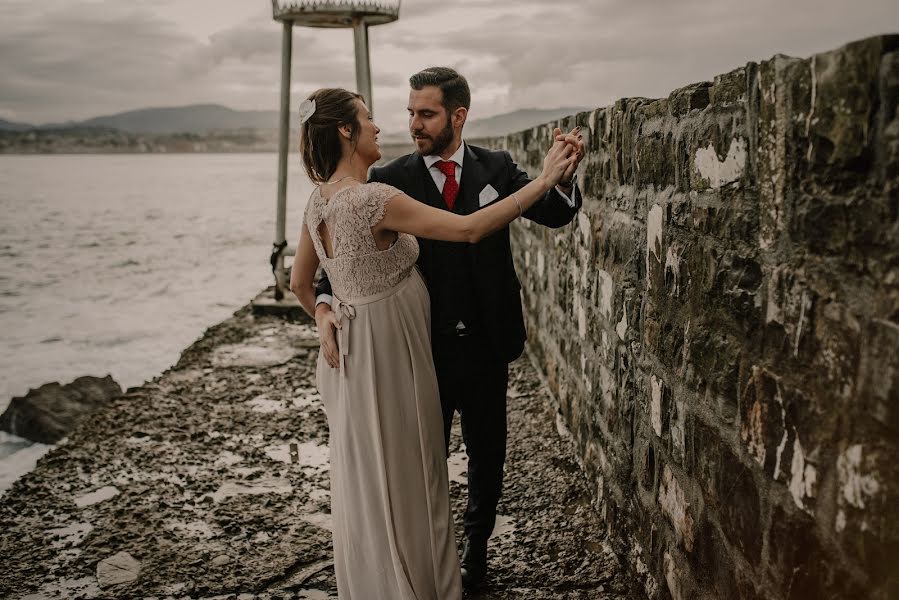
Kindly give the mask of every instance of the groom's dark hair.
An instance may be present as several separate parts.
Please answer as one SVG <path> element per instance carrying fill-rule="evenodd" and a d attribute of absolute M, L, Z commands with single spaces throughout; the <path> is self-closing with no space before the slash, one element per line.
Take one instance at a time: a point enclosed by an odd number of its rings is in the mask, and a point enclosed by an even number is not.
<path fill-rule="evenodd" d="M 429 67 L 411 76 L 409 80 L 411 88 L 419 91 L 426 86 L 436 86 L 442 91 L 443 97 L 442 103 L 448 114 L 460 107 L 470 108 L 471 97 L 468 82 L 463 76 L 453 69 L 446 67 Z"/>

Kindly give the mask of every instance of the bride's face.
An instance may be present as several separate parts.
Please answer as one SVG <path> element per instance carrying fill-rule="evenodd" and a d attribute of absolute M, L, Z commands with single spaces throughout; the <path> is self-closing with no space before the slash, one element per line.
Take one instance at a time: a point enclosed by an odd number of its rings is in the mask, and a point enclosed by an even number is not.
<path fill-rule="evenodd" d="M 360 128 L 358 137 L 355 148 L 355 153 L 363 158 L 367 164 L 373 163 L 381 158 L 380 148 L 377 139 L 380 130 L 373 121 L 371 113 L 368 108 L 362 100 L 357 100 L 357 119 Z"/>

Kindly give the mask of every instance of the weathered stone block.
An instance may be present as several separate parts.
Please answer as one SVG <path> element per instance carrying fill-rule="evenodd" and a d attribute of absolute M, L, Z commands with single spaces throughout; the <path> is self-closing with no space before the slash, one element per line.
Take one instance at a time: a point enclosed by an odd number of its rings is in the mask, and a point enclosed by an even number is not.
<path fill-rule="evenodd" d="M 709 97 L 710 103 L 714 106 L 727 106 L 734 103 L 745 103 L 748 99 L 749 78 L 754 73 L 755 63 L 750 63 L 745 67 L 741 67 L 724 74 L 718 75 L 714 78 L 713 84 L 709 89 Z"/>
<path fill-rule="evenodd" d="M 709 82 L 702 82 L 689 85 L 674 91 L 668 96 L 668 108 L 672 116 L 683 116 L 693 110 L 700 110 L 706 108 L 709 104 L 709 90 L 713 85 Z"/>
<path fill-rule="evenodd" d="M 745 557 L 754 565 L 759 565 L 762 545 L 761 508 L 761 498 L 751 470 L 742 463 L 729 449 L 723 448 L 721 467 L 715 480 L 714 497 L 720 506 L 719 517 L 723 532 L 731 544 L 740 550 Z"/>
<path fill-rule="evenodd" d="M 679 482 L 674 472 L 669 466 L 665 465 L 662 471 L 662 476 L 658 491 L 658 502 L 662 512 L 669 520 L 675 531 L 678 544 L 682 545 L 687 552 L 692 551 L 694 542 L 694 531 L 695 511 L 683 487 Z"/>
<path fill-rule="evenodd" d="M 878 129 L 879 141 L 876 154 L 880 179 L 887 184 L 888 196 L 899 188 L 899 52 L 893 51 L 884 55 L 881 60 L 879 76 L 879 95 L 880 109 L 878 115 Z"/>
<path fill-rule="evenodd" d="M 757 79 L 759 97 L 757 166 L 760 197 L 760 228 L 759 245 L 762 250 L 772 250 L 786 245 L 788 241 L 783 236 L 792 206 L 797 181 L 796 166 L 801 159 L 804 147 L 800 148 L 796 141 L 798 137 L 796 115 L 807 109 L 809 102 L 810 77 L 805 61 L 781 56 L 777 56 L 760 64 Z"/>
<path fill-rule="evenodd" d="M 896 358 L 899 354 L 899 324 L 887 320 L 873 319 L 866 325 L 862 341 L 858 383 L 858 402 L 862 413 L 869 415 L 893 432 L 893 435 L 899 434 L 899 362 Z"/>
<path fill-rule="evenodd" d="M 899 449 L 896 443 L 899 329 L 899 36 L 869 39 L 807 60 L 777 57 L 677 91 L 664 100 L 626 99 L 575 119 L 590 125 L 589 158 L 581 174 L 587 209 L 568 229 L 553 232 L 528 223 L 516 226 L 532 342 L 591 475 L 600 478 L 601 507 L 631 545 L 621 548 L 646 595 L 736 598 L 891 598 L 899 595 L 895 574 L 899 552 Z M 537 172 L 548 140 L 545 126 L 510 138 L 529 171 Z"/>
<path fill-rule="evenodd" d="M 814 56 L 811 60 L 814 90 L 807 120 L 807 128 L 810 144 L 807 157 L 813 162 L 848 167 L 858 166 L 856 162 L 870 152 L 870 142 L 873 136 L 870 127 L 871 119 L 877 100 L 876 87 L 881 57 L 886 49 L 896 43 L 888 38 L 870 38 L 849 44 L 839 49 Z"/>

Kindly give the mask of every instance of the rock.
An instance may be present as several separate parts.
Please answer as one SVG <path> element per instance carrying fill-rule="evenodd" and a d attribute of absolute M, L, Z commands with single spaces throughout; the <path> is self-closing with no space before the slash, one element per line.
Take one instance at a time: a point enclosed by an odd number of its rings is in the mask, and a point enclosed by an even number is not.
<path fill-rule="evenodd" d="M 211 564 L 216 567 L 224 566 L 232 561 L 231 557 L 225 554 L 216 556 L 212 559 Z"/>
<path fill-rule="evenodd" d="M 135 581 L 138 577 L 140 569 L 140 563 L 127 552 L 122 551 L 110 557 L 99 562 L 97 568 L 97 578 L 100 586 L 105 587 L 128 583 Z"/>
<path fill-rule="evenodd" d="M 14 397 L 5 411 L 0 417 L 0 429 L 21 437 L 37 442 L 49 444 L 57 442 L 76 426 L 78 422 L 97 408 L 122 395 L 122 388 L 108 375 L 103 378 L 88 376 L 79 377 L 69 384 L 63 386 L 57 382 L 49 383 L 28 392 L 24 397 Z"/>

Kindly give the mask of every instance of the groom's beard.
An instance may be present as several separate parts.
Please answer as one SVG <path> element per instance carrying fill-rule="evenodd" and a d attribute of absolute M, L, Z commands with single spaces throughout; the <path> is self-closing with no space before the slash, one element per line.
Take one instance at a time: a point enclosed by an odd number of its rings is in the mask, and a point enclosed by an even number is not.
<path fill-rule="evenodd" d="M 424 133 L 421 131 L 413 131 L 414 140 L 418 146 L 419 152 L 422 156 L 435 155 L 441 154 L 451 143 L 453 139 L 453 130 L 451 122 L 447 117 L 446 125 L 435 138 L 428 137 L 420 138 L 416 137 Z"/>

